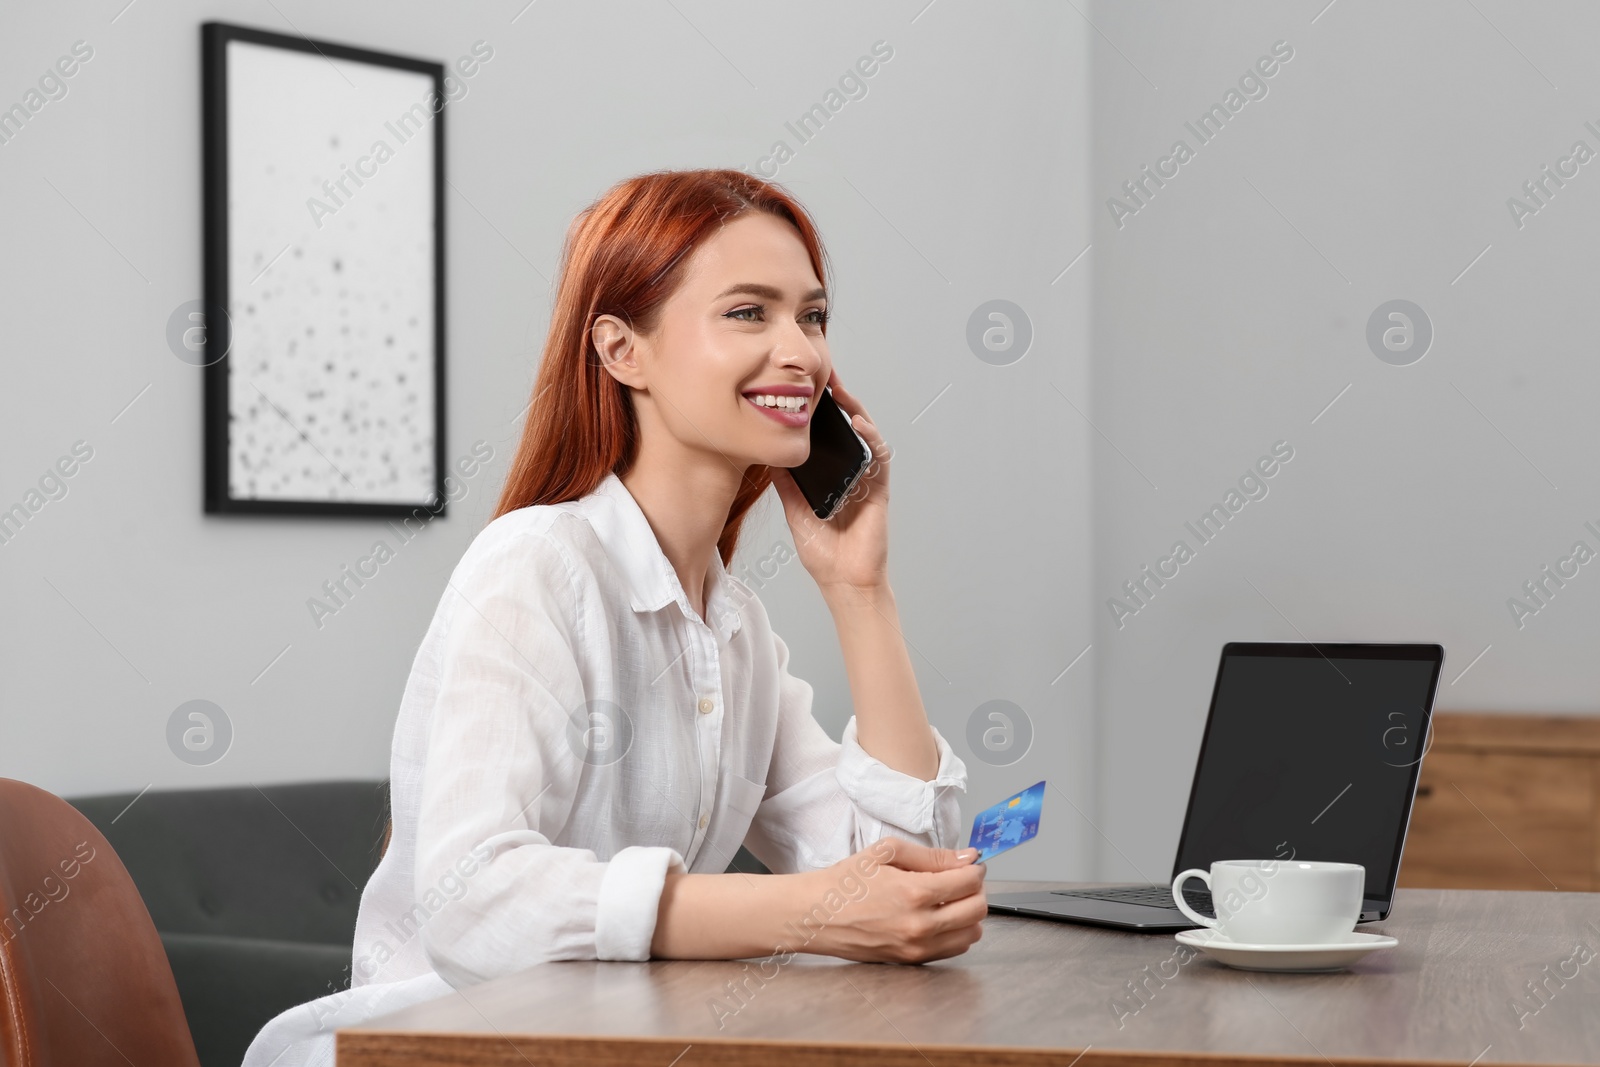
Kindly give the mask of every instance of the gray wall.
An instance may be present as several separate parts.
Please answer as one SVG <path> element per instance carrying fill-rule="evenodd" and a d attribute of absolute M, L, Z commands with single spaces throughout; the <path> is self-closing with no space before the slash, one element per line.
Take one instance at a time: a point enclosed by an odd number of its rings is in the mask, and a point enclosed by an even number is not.
<path fill-rule="evenodd" d="M 892 575 L 926 706 L 972 768 L 967 815 L 1045 776 L 1057 786 L 1042 842 L 995 864 L 997 877 L 1087 875 L 1093 854 L 1093 652 L 1062 673 L 1089 643 L 1096 592 L 1090 574 L 1089 278 L 1095 255 L 1083 257 L 1097 188 L 1089 182 L 1088 25 L 1067 6 L 836 2 L 792 7 L 705 2 L 645 3 L 137 3 L 109 0 L 84 11 L 9 4 L 0 15 L 0 105 L 10 105 L 80 39 L 94 55 L 0 152 L 0 194 L 7 209 L 0 269 L 7 387 L 0 394 L 0 508 L 19 502 L 79 440 L 93 455 L 0 551 L 6 683 L 0 702 L 0 772 L 63 794 L 386 775 L 393 721 L 411 662 L 449 572 L 494 505 L 543 340 L 560 240 L 572 215 L 622 176 L 667 167 L 754 166 L 781 137 L 796 151 L 776 175 L 816 213 L 837 267 L 834 359 L 895 446 Z M 496 455 L 449 514 L 404 546 L 378 521 L 204 516 L 201 511 L 201 376 L 169 351 L 164 334 L 172 310 L 200 296 L 199 24 L 210 18 L 450 61 L 483 39 L 495 53 L 448 112 L 449 457 L 465 456 L 482 439 Z M 825 607 L 802 568 L 792 562 L 758 590 L 816 693 L 818 718 L 836 737 L 850 711 L 841 658 Z M 165 734 L 174 709 L 198 698 L 221 706 L 235 733 L 224 758 L 200 767 L 176 759 Z M 966 341 L 971 315 L 996 298 L 1023 308 L 1034 337 L 1026 355 L 1002 367 L 979 359 Z M 800 146 L 785 129 L 880 39 L 895 53 L 813 141 Z M 1014 701 L 1034 733 L 1027 756 L 967 747 L 969 719 L 989 700 Z M 318 629 L 306 600 L 384 537 L 397 556 Z M 740 562 L 752 569 L 789 535 L 774 499 L 749 527 Z"/>
<path fill-rule="evenodd" d="M 1600 632 L 1600 564 L 1582 565 L 1536 614 L 1517 619 L 1507 602 L 1582 541 L 1600 550 L 1600 499 L 1594 465 L 1594 238 L 1600 217 L 1600 163 L 1588 162 L 1519 227 L 1507 200 L 1581 141 L 1600 152 L 1600 78 L 1587 49 L 1600 34 L 1600 13 L 1592 5 L 1304 0 L 1196 5 L 1097 2 L 1093 43 L 1094 413 L 1106 437 L 1094 440 L 1094 594 L 1103 826 L 1097 869 L 1107 877 L 1169 874 L 1220 647 L 1227 640 L 1427 640 L 1447 647 L 1438 708 L 1592 714 L 1600 681 L 1593 641 Z M 1295 455 L 1137 614 L 1117 624 L 1107 604 L 1280 439 Z M 1408 366 L 1381 362 L 1366 340 L 1368 317 L 1393 298 L 1420 305 L 1435 329 L 1430 350 Z M 1280 39 L 1294 56 L 1203 147 L 1187 129 Z M 1195 155 L 1119 226 L 1106 202 L 1183 137 Z"/>

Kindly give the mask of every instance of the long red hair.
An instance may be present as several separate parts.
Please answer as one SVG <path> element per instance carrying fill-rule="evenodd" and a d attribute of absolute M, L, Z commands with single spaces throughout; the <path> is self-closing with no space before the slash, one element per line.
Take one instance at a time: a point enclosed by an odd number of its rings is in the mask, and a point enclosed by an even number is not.
<path fill-rule="evenodd" d="M 636 459 L 640 436 L 629 389 L 604 369 L 590 333 L 596 317 L 610 313 L 646 333 L 656 329 L 663 305 L 679 285 L 690 253 L 727 223 L 750 212 L 766 212 L 794 225 L 818 276 L 827 287 L 826 253 L 807 211 L 781 187 L 733 168 L 651 172 L 620 181 L 575 218 L 567 231 L 548 333 L 521 437 L 492 519 L 522 507 L 575 500 L 595 490 L 608 473 L 625 474 Z M 771 468 L 758 464 L 745 472 L 717 545 L 724 566 L 730 565 L 745 514 L 772 482 Z"/>

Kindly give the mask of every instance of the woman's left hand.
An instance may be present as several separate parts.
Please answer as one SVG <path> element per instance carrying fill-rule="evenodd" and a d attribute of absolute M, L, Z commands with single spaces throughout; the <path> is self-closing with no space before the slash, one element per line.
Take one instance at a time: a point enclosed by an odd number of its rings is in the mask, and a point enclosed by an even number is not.
<path fill-rule="evenodd" d="M 829 521 L 819 520 L 787 469 L 773 467 L 773 480 L 782 501 L 800 560 L 827 597 L 850 588 L 864 593 L 887 587 L 889 460 L 893 452 L 858 399 L 841 385 L 836 367 L 828 379 L 835 399 L 873 453 L 873 459 L 843 505 Z"/>

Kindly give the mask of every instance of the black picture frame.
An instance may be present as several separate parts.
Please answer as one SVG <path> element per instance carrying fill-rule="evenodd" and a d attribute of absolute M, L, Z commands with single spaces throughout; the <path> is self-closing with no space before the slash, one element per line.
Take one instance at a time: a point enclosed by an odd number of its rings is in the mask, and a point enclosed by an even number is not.
<path fill-rule="evenodd" d="M 202 58 L 204 335 L 199 361 L 203 368 L 204 512 L 215 514 L 273 514 L 374 517 L 436 517 L 446 515 L 446 353 L 444 156 L 445 134 L 445 71 L 442 63 L 221 22 L 204 22 L 201 27 Z M 431 342 L 431 359 L 414 349 L 405 356 L 432 374 L 432 403 L 415 405 L 431 418 L 431 450 L 413 440 L 412 482 L 428 491 L 377 499 L 352 498 L 362 488 L 307 435 L 307 426 L 297 426 L 279 401 L 261 395 L 285 423 L 338 474 L 337 492 L 345 496 L 268 496 L 240 494 L 231 478 L 234 453 L 231 378 L 237 358 L 233 342 L 247 329 L 239 324 L 229 260 L 233 241 L 230 214 L 229 46 L 235 41 L 314 56 L 350 82 L 337 65 L 342 62 L 356 73 L 362 64 L 423 75 L 432 83 L 428 122 L 432 135 L 431 190 L 425 197 L 432 211 L 431 233 L 431 330 L 419 332 Z M 342 364 L 326 369 L 330 378 L 347 369 L 357 378 L 362 368 Z M 422 457 L 431 453 L 431 479 L 419 474 Z M 344 445 L 361 443 L 359 429 L 338 440 Z M 325 116 L 307 115 L 310 122 Z"/>

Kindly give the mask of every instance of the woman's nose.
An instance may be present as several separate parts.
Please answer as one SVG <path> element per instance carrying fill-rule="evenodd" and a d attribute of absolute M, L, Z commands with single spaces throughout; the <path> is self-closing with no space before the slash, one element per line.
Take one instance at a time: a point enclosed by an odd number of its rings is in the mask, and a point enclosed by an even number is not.
<path fill-rule="evenodd" d="M 814 343 L 814 339 L 796 325 L 792 335 L 779 338 L 775 343 L 772 358 L 776 365 L 794 368 L 809 376 L 824 368 L 825 362 L 823 355 Z"/>

